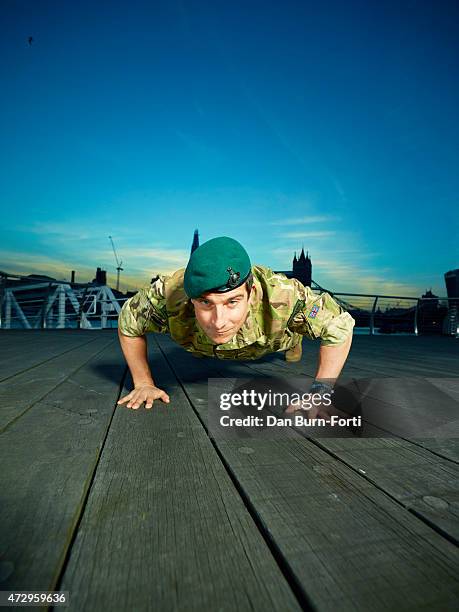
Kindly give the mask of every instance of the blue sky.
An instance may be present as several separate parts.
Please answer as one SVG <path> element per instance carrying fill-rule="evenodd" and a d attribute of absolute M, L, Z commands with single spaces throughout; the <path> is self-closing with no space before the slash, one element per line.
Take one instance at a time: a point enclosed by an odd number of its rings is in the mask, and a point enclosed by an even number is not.
<path fill-rule="evenodd" d="M 124 267 L 121 288 L 136 289 L 157 273 L 167 273 L 186 265 L 194 229 L 199 228 L 201 242 L 219 235 L 230 235 L 245 244 L 253 262 L 289 270 L 294 251 L 303 247 L 311 253 L 314 279 L 329 290 L 417 295 L 429 288 L 445 296 L 443 273 L 458 266 L 459 154 L 458 3 L 443 1 L 253 2 L 137 1 L 3 0 L 0 7 L 0 132 L 0 201 L 2 209 L 0 269 L 13 273 L 42 273 L 68 279 L 73 268 L 80 282 L 92 280 L 96 266 L 104 267 L 113 286 L 116 268 L 108 236 L 112 235 Z"/>

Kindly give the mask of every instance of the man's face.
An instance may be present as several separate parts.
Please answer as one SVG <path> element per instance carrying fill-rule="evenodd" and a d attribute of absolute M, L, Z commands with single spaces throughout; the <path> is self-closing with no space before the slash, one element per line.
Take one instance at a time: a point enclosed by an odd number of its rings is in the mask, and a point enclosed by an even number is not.
<path fill-rule="evenodd" d="M 235 336 L 246 320 L 250 304 L 250 299 L 255 289 L 253 284 L 249 298 L 246 284 L 233 290 L 223 293 L 206 293 L 198 298 L 191 300 L 194 306 L 195 315 L 201 328 L 210 339 L 217 344 L 222 344 L 228 342 L 231 338 Z"/>

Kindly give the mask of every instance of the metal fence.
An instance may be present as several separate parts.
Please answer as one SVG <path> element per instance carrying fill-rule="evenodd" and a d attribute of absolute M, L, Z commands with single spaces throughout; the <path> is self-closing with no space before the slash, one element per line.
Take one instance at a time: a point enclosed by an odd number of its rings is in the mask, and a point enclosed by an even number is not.
<path fill-rule="evenodd" d="M 87 329 L 93 329 L 116 328 L 118 316 L 122 306 L 127 297 L 115 294 L 111 288 L 105 285 L 85 284 L 76 285 L 61 281 L 42 281 L 37 278 L 31 279 L 26 277 L 0 274 L 0 329 L 60 329 L 64 328 Z"/>
<path fill-rule="evenodd" d="M 459 298 L 436 297 L 420 298 L 414 297 L 370 294 L 340 293 L 333 293 L 333 297 L 345 308 L 350 312 L 356 321 L 356 332 L 362 332 L 367 331 L 370 335 L 395 333 L 416 335 L 423 334 L 438 334 L 458 336 L 459 332 L 458 328 Z"/>
<path fill-rule="evenodd" d="M 106 286 L 91 284 L 70 284 L 64 281 L 47 280 L 0 273 L 0 329 L 60 329 L 64 328 L 87 329 L 116 328 L 118 316 L 123 304 L 128 298 Z M 330 293 L 356 319 L 355 333 L 372 335 L 381 334 L 441 334 L 458 336 L 459 298 L 424 298 L 370 294 L 340 293 Z M 316 293 L 321 293 L 324 289 L 316 287 Z"/>

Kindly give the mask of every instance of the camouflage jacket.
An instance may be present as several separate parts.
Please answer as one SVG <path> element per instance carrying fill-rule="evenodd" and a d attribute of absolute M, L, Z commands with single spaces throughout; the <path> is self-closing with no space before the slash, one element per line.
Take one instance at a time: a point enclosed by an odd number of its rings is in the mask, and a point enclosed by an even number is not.
<path fill-rule="evenodd" d="M 199 356 L 217 357 L 223 359 L 257 359 L 266 354 L 294 347 L 305 336 L 311 339 L 321 338 L 321 345 L 340 345 L 352 334 L 354 319 L 327 292 L 316 296 L 309 287 L 304 286 L 296 279 L 289 279 L 284 275 L 261 265 L 253 265 L 252 269 L 255 288 L 246 320 L 235 336 L 227 343 L 216 345 L 200 328 L 194 314 L 194 307 L 184 291 L 183 282 L 184 268 L 178 270 L 170 276 L 161 276 L 150 285 L 144 287 L 124 303 L 119 316 L 118 325 L 122 334 L 133 337 L 143 335 L 147 332 L 167 333 L 186 350 Z"/>

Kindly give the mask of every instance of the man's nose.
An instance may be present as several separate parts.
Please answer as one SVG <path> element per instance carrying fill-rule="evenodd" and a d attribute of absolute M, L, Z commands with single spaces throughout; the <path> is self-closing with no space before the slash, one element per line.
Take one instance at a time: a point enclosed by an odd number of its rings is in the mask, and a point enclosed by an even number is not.
<path fill-rule="evenodd" d="M 223 305 L 220 306 L 216 305 L 214 309 L 212 321 L 214 326 L 217 330 L 222 330 L 225 328 L 226 324 L 226 319 L 224 307 Z"/>

